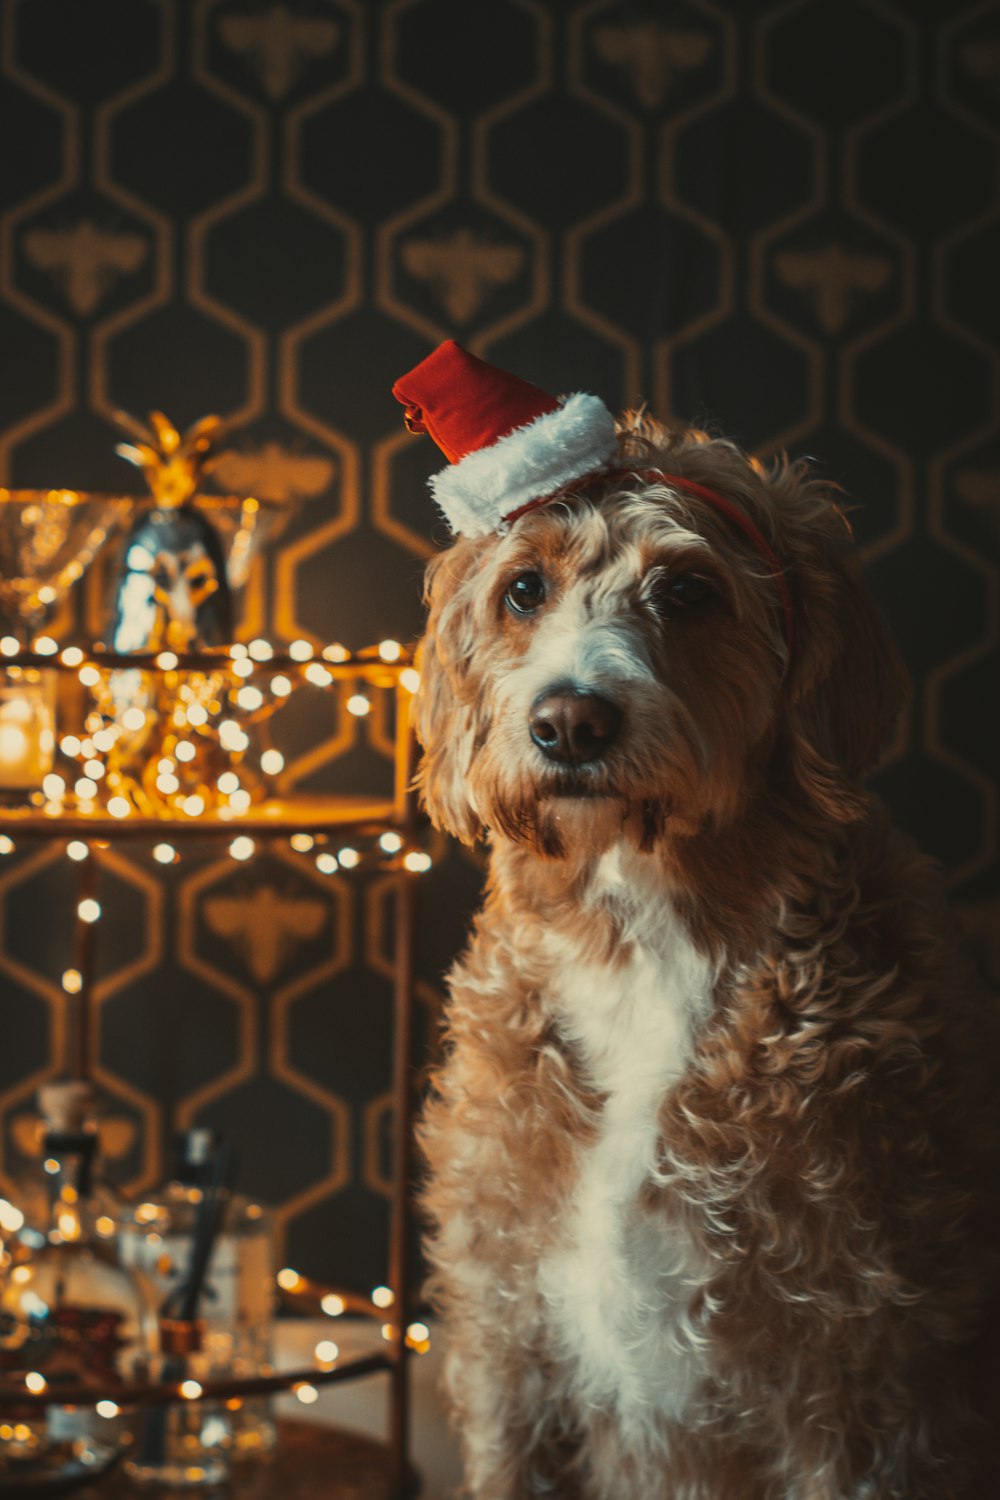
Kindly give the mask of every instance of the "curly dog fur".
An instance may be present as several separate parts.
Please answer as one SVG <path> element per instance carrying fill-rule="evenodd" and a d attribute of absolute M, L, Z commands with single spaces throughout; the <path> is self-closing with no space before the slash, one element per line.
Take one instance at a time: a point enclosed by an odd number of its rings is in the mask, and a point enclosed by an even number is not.
<path fill-rule="evenodd" d="M 904 675 L 860 578 L 846 523 L 826 487 L 795 463 L 764 470 L 729 442 L 628 415 L 620 425 L 621 472 L 521 518 L 503 535 L 458 542 L 431 562 L 417 727 L 424 749 L 421 789 L 434 822 L 469 843 L 488 833 L 491 876 L 470 946 L 451 974 L 445 1045 L 422 1121 L 433 1301 L 447 1328 L 447 1388 L 464 1449 L 468 1495 L 486 1500 L 949 1500 L 990 1494 L 977 1348 L 997 1268 L 997 1018 L 957 947 L 935 873 L 862 786 L 904 702 Z M 567 764 L 549 759 L 528 731 L 538 703 L 557 693 L 596 693 L 622 711 L 622 728 L 604 755 Z M 706 484 L 741 507 L 780 558 L 794 601 L 794 639 L 785 641 L 774 579 L 738 530 L 708 505 L 648 477 L 657 468 Z M 510 586 L 526 576 L 543 587 L 541 602 L 521 610 Z"/>

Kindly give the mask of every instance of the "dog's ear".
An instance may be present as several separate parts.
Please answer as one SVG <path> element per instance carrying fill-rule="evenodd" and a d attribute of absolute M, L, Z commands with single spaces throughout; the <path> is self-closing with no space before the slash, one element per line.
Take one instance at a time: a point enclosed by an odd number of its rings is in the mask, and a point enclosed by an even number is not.
<path fill-rule="evenodd" d="M 472 670 L 477 635 L 473 579 L 479 550 L 471 541 L 460 539 L 447 551 L 434 558 L 428 566 L 425 592 L 430 614 L 416 660 L 422 681 L 414 704 L 414 725 L 423 753 L 416 780 L 426 809 L 435 825 L 471 846 L 483 829 L 469 798 L 467 774 L 475 741 L 478 712 Z"/>
<path fill-rule="evenodd" d="M 795 633 L 786 685 L 788 745 L 791 769 L 800 787 L 819 811 L 840 821 L 851 821 L 862 813 L 865 800 L 858 783 L 877 764 L 907 697 L 908 681 L 903 664 L 865 582 L 848 523 L 827 486 L 809 477 L 804 465 L 784 465 L 779 476 L 771 475 L 781 524 L 780 541 L 795 609 Z"/>

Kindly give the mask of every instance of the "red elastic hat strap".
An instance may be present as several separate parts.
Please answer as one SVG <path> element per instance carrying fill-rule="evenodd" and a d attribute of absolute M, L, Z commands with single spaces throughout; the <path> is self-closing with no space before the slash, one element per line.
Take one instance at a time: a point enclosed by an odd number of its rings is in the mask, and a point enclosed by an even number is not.
<path fill-rule="evenodd" d="M 635 471 L 617 471 L 635 473 L 636 477 L 648 483 L 668 485 L 709 503 L 741 531 L 768 565 L 782 604 L 786 645 L 791 653 L 794 639 L 794 607 L 782 565 L 771 547 L 756 526 L 732 501 L 691 479 L 657 470 Z M 505 529 L 522 515 L 587 486 L 615 471 L 601 469 L 581 477 L 554 494 L 535 499 L 502 518 Z"/>

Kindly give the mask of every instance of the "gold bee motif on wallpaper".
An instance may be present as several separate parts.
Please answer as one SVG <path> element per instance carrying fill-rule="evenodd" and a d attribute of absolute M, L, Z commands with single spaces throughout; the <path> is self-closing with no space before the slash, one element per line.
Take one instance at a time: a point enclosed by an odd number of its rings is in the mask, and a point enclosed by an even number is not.
<path fill-rule="evenodd" d="M 602 60 L 624 70 L 640 107 L 654 111 L 663 104 L 678 72 L 696 70 L 707 62 L 713 43 L 710 34 L 670 28 L 654 20 L 646 20 L 628 25 L 599 27 L 595 36 L 596 51 Z"/>
<path fill-rule="evenodd" d="M 246 58 L 270 98 L 279 99 L 287 94 L 308 62 L 327 55 L 333 50 L 339 38 L 340 28 L 334 20 L 323 17 L 298 14 L 284 4 L 275 4 L 265 11 L 255 14 L 226 16 L 219 21 L 219 35 L 225 45 Z"/>
<path fill-rule="evenodd" d="M 215 935 L 224 938 L 244 961 L 258 984 L 269 984 L 292 959 L 301 943 L 317 937 L 327 923 L 329 908 L 323 900 L 287 894 L 268 884 L 261 884 L 248 891 L 210 897 L 204 902 L 203 911 L 207 926 Z"/>
<path fill-rule="evenodd" d="M 121 1161 L 129 1154 L 135 1142 L 137 1134 L 136 1122 L 126 1117 L 102 1114 L 97 1123 L 101 1158 L 109 1162 Z M 39 1113 L 33 1110 L 29 1113 L 17 1114 L 10 1118 L 9 1127 L 13 1144 L 21 1157 L 31 1160 L 40 1158 L 42 1154 L 44 1125 Z"/>
<path fill-rule="evenodd" d="M 839 333 L 849 320 L 862 294 L 873 294 L 888 285 L 893 266 L 887 257 L 850 251 L 838 244 L 832 243 L 813 250 L 787 251 L 778 254 L 775 261 L 778 276 L 786 285 L 803 292 L 813 302 L 821 326 L 830 334 Z"/>
<path fill-rule="evenodd" d="M 473 318 L 493 290 L 514 280 L 525 263 L 525 252 L 520 246 L 505 244 L 495 244 L 479 239 L 468 228 L 461 228 L 450 237 L 436 240 L 413 240 L 403 245 L 401 254 L 404 267 L 411 276 L 428 283 L 453 322 L 465 324 Z"/>
<path fill-rule="evenodd" d="M 24 236 L 24 252 L 29 263 L 52 276 L 75 312 L 84 317 L 91 314 L 113 287 L 119 276 L 136 272 L 147 258 L 149 246 L 140 235 L 102 228 L 87 218 L 69 229 L 32 229 Z"/>
<path fill-rule="evenodd" d="M 251 450 L 229 450 L 220 456 L 215 467 L 216 482 L 235 493 L 262 495 L 277 501 L 307 500 L 321 494 L 331 486 L 335 470 L 332 459 L 319 455 L 308 455 L 296 453 L 270 440 L 259 448 Z"/>

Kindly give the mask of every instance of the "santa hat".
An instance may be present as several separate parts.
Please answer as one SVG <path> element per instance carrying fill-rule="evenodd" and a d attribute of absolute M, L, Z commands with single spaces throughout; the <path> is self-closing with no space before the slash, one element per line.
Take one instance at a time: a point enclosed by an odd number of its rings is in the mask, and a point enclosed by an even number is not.
<path fill-rule="evenodd" d="M 527 507 L 604 468 L 618 451 L 613 417 L 599 397 L 580 392 L 557 399 L 540 388 L 481 360 L 449 339 L 393 385 L 393 394 L 404 405 L 406 425 L 412 432 L 427 432 L 449 460 L 449 467 L 430 478 L 431 491 L 454 532 L 470 537 L 485 536 L 511 521 Z"/>
<path fill-rule="evenodd" d="M 454 532 L 474 539 L 503 530 L 524 513 L 610 469 L 618 451 L 614 419 L 600 398 L 582 392 L 556 398 L 540 388 L 482 360 L 449 339 L 393 385 L 393 395 L 405 406 L 405 422 L 411 432 L 429 434 L 448 459 L 450 465 L 430 478 L 431 491 Z M 738 528 L 769 566 L 782 606 L 786 643 L 791 649 L 795 614 L 782 565 L 757 527 L 733 501 L 685 476 L 640 469 L 635 476 L 650 483 L 663 484 L 706 502 Z"/>

